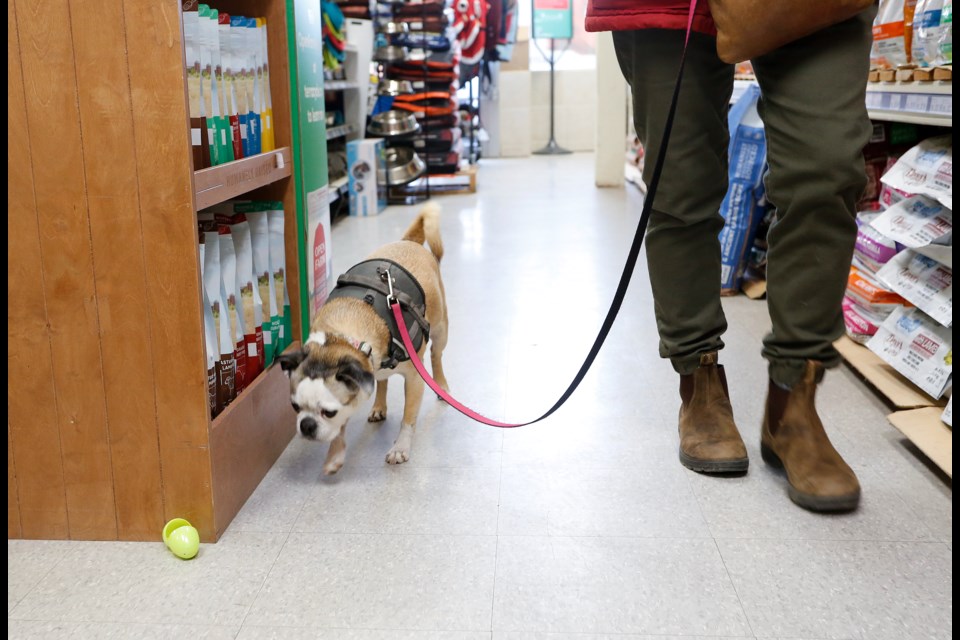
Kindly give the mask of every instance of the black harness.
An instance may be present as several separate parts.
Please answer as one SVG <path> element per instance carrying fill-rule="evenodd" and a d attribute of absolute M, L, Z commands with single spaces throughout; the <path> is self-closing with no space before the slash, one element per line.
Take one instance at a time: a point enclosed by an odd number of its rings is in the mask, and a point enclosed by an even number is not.
<path fill-rule="evenodd" d="M 336 286 L 327 300 L 343 297 L 355 298 L 369 304 L 386 323 L 390 331 L 391 341 L 388 352 L 380 364 L 380 368 L 393 369 L 400 363 L 411 359 L 405 349 L 388 302 L 391 291 L 388 281 L 388 271 L 393 280 L 392 292 L 400 304 L 407 330 L 417 351 L 429 338 L 429 324 L 425 318 L 426 308 L 425 295 L 421 286 L 408 270 L 397 263 L 386 259 L 373 259 L 358 263 L 338 278 Z"/>

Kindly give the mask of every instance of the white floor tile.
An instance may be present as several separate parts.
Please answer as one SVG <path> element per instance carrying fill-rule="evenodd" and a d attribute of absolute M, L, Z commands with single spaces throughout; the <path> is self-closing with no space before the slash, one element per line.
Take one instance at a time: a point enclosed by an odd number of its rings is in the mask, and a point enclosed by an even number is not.
<path fill-rule="evenodd" d="M 77 545 L 64 541 L 8 540 L 8 615 L 22 600 L 55 566 L 76 549 Z"/>
<path fill-rule="evenodd" d="M 53 622 L 13 619 L 8 621 L 8 640 L 167 640 L 171 638 L 187 638 L 199 640 L 232 640 L 237 637 L 239 626 L 212 626 L 169 624 L 114 623 L 106 622 Z"/>

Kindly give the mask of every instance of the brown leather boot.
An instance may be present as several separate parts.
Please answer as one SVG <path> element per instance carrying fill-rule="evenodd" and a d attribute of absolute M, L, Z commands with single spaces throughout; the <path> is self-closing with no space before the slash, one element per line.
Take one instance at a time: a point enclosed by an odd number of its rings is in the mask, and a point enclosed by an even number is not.
<path fill-rule="evenodd" d="M 699 368 L 691 375 L 681 375 L 680 392 L 682 403 L 679 416 L 679 428 L 680 440 L 679 457 L 682 464 L 692 470 L 705 473 L 731 473 L 746 472 L 749 462 L 745 446 L 734 421 L 723 367 L 717 364 L 717 352 L 701 355 Z"/>
<path fill-rule="evenodd" d="M 769 390 L 761 436 L 761 453 L 767 463 L 784 468 L 789 484 L 789 496 L 796 504 L 813 511 L 850 511 L 857 507 L 860 496 L 860 486 L 856 476 L 832 445 L 815 408 L 815 393 L 817 384 L 822 377 L 823 369 L 820 363 L 808 361 L 803 379 L 787 391 L 770 381 Z"/>

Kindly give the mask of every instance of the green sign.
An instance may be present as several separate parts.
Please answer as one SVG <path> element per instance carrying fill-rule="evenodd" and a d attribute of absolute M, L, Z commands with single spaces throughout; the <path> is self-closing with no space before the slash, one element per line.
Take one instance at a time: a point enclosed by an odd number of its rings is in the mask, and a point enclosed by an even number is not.
<path fill-rule="evenodd" d="M 294 170 L 299 228 L 304 231 L 299 235 L 300 281 L 307 284 L 306 295 L 301 297 L 302 340 L 308 335 L 313 313 L 327 297 L 327 277 L 332 267 L 329 248 L 330 232 L 329 204 L 327 194 L 328 171 L 327 166 L 323 63 L 323 23 L 319 0 L 287 0 L 288 35 L 291 79 Z"/>
<path fill-rule="evenodd" d="M 532 29 L 534 38 L 569 39 L 573 38 L 573 25 L 572 0 L 533 0 Z"/>

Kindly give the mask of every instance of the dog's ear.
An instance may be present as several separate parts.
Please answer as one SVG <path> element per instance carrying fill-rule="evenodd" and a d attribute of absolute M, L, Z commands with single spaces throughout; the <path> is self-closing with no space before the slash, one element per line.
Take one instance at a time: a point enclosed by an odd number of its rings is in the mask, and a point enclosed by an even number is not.
<path fill-rule="evenodd" d="M 368 395 L 372 393 L 374 388 L 374 378 L 373 374 L 363 369 L 356 360 L 352 360 L 345 362 L 341 362 L 336 373 L 336 379 L 344 384 L 353 391 L 363 390 Z"/>
<path fill-rule="evenodd" d="M 287 373 L 288 377 L 290 376 L 292 371 L 296 370 L 297 368 L 306 357 L 306 350 L 298 350 L 283 354 L 278 358 L 282 370 Z"/>

